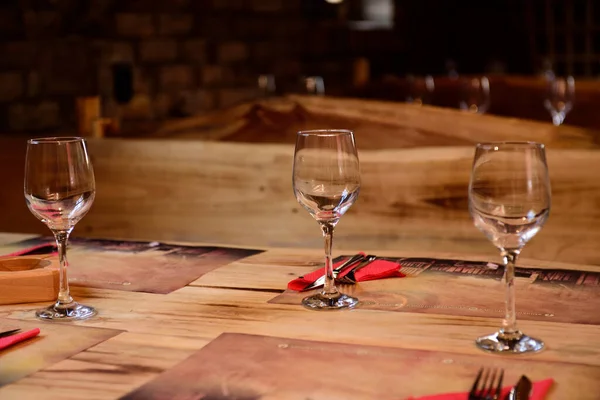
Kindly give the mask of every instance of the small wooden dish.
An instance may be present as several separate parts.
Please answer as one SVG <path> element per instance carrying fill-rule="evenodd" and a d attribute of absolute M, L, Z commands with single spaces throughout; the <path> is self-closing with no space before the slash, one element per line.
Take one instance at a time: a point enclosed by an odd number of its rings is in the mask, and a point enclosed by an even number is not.
<path fill-rule="evenodd" d="M 59 275 L 58 262 L 48 259 L 31 256 L 23 256 L 21 257 L 0 257 L 0 304 L 12 304 L 33 302 L 50 301 L 56 300 L 59 288 Z"/>

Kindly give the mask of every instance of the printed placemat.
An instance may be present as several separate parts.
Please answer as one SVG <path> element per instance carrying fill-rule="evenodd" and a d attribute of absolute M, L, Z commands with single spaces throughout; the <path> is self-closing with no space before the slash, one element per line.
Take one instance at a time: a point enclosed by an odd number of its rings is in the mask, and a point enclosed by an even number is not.
<path fill-rule="evenodd" d="M 504 312 L 504 298 L 503 267 L 493 263 L 425 258 L 398 258 L 397 261 L 402 265 L 401 272 L 406 273 L 406 278 L 395 278 L 340 286 L 341 291 L 359 298 L 361 307 L 369 309 L 434 314 L 503 318 Z M 518 319 L 600 325 L 600 314 L 598 310 L 600 303 L 600 272 L 569 270 L 525 268 L 516 268 L 516 307 Z M 302 298 L 317 291 L 300 293 L 288 290 L 268 302 L 280 304 L 301 304 Z"/>
<path fill-rule="evenodd" d="M 71 285 L 89 287 L 162 294 L 166 294 L 183 287 L 197 279 L 206 273 L 240 259 L 263 252 L 259 250 L 206 246 L 189 246 L 168 244 L 157 242 L 128 241 L 74 238 L 69 241 L 67 256 L 69 261 L 69 281 Z M 19 243 L 19 247 L 26 248 L 37 246 L 46 243 L 52 244 L 53 238 L 36 238 Z M 46 246 L 32 252 L 35 254 L 47 254 L 57 251 L 53 246 Z"/>
<path fill-rule="evenodd" d="M 401 400 L 409 397 L 440 393 L 468 391 L 478 371 L 482 366 L 504 368 L 506 385 L 515 384 L 523 373 L 535 381 L 553 377 L 552 398 L 561 399 L 573 398 L 571 391 L 588 394 L 576 398 L 595 399 L 597 395 L 597 383 L 600 378 L 600 368 L 586 365 L 532 361 L 510 357 L 489 357 L 485 355 L 473 355 L 348 344 L 331 343 L 242 334 L 225 333 L 177 365 L 146 384 L 122 397 L 123 400 L 204 399 L 216 400 L 233 399 L 241 400 L 322 399 L 366 400 L 381 399 Z M 561 370 L 559 376 L 552 376 L 557 370 Z"/>
<path fill-rule="evenodd" d="M 40 334 L 36 337 L 25 341 L 0 351 L 0 387 L 15 381 L 83 351 L 113 337 L 122 332 L 121 330 L 87 327 L 61 323 L 51 323 L 24 321 L 9 319 L 0 319 L 0 331 L 19 327 L 23 332 L 40 327 Z"/>

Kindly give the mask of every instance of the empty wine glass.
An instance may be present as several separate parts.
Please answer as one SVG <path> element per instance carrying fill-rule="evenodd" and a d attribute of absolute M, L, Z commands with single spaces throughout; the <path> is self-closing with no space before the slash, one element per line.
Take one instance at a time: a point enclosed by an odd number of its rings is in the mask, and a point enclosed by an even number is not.
<path fill-rule="evenodd" d="M 24 190 L 27 206 L 34 215 L 48 226 L 54 235 L 58 249 L 60 268 L 60 283 L 57 301 L 50 307 L 37 311 L 35 315 L 42 319 L 63 320 L 86 319 L 96 314 L 95 308 L 76 303 L 70 295 L 67 273 L 68 265 L 66 254 L 68 238 L 75 225 L 90 209 L 95 196 L 95 182 L 93 168 L 87 153 L 85 141 L 81 138 L 54 138 L 32 139 L 28 141 L 27 148 L 25 171 Z"/>
<path fill-rule="evenodd" d="M 484 76 L 482 77 L 472 77 L 463 79 L 461 87 L 461 98 L 459 104 L 460 109 L 477 114 L 484 114 L 489 109 L 490 103 L 490 87 L 488 78 Z"/>
<path fill-rule="evenodd" d="M 324 79 L 319 76 L 310 76 L 305 78 L 304 79 L 305 88 L 307 94 L 316 95 L 325 95 L 325 90 Z"/>
<path fill-rule="evenodd" d="M 435 84 L 434 79 L 430 74 L 424 77 L 411 75 L 407 76 L 408 93 L 406 99 L 407 103 L 418 105 L 429 104 L 432 102 L 433 93 L 435 89 Z"/>
<path fill-rule="evenodd" d="M 258 86 L 261 93 L 264 97 L 270 97 L 276 95 L 276 84 L 274 75 L 270 74 L 266 74 L 258 76 Z"/>
<path fill-rule="evenodd" d="M 304 298 L 302 304 L 308 308 L 318 310 L 328 310 L 354 307 L 358 302 L 356 298 L 340 293 L 335 286 L 332 258 L 332 242 L 334 229 L 340 219 L 355 201 L 360 189 L 360 175 L 359 162 L 353 132 L 346 130 L 316 130 L 298 132 L 295 150 L 293 172 L 293 188 L 297 200 L 313 217 L 320 225 L 325 241 L 325 274 L 326 278 L 323 290 L 317 294 Z"/>
<path fill-rule="evenodd" d="M 476 342 L 481 349 L 492 352 L 522 353 L 540 351 L 544 345 L 542 341 L 523 334 L 517 327 L 516 322 L 514 277 L 516 261 L 523 247 L 541 228 L 549 216 L 551 201 L 551 192 L 544 145 L 530 142 L 477 144 L 476 148 L 469 187 L 469 210 L 476 226 L 500 251 L 504 264 L 504 279 L 506 288 L 505 307 L 505 316 L 501 329 L 493 334 L 479 337 Z"/>
<path fill-rule="evenodd" d="M 572 109 L 575 95 L 575 79 L 571 76 L 565 78 L 561 77 L 549 76 L 547 79 L 547 88 L 546 97 L 544 101 L 545 108 L 550 112 L 554 126 L 558 126 L 562 124 L 568 112 Z"/>
<path fill-rule="evenodd" d="M 445 64 L 446 70 L 448 77 L 452 80 L 457 80 L 459 76 L 457 69 L 457 63 L 452 59 L 447 59 Z"/>

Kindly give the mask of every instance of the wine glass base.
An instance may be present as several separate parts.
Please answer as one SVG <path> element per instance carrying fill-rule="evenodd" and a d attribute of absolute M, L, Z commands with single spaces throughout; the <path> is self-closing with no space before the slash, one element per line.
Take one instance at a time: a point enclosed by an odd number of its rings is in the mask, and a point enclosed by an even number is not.
<path fill-rule="evenodd" d="M 46 320 L 59 320 L 66 321 L 87 319 L 97 314 L 97 311 L 92 307 L 74 302 L 66 306 L 61 306 L 53 305 L 47 308 L 36 311 L 36 317 Z"/>
<path fill-rule="evenodd" d="M 512 354 L 519 354 L 539 352 L 544 348 L 544 342 L 538 339 L 530 337 L 519 332 L 511 336 L 505 335 L 499 331 L 493 334 L 480 337 L 476 340 L 476 345 L 482 350 L 493 353 Z"/>
<path fill-rule="evenodd" d="M 334 295 L 328 296 L 321 293 L 306 297 L 301 301 L 304 307 L 314 310 L 337 310 L 354 307 L 358 304 L 359 300 L 355 298 L 338 292 Z"/>

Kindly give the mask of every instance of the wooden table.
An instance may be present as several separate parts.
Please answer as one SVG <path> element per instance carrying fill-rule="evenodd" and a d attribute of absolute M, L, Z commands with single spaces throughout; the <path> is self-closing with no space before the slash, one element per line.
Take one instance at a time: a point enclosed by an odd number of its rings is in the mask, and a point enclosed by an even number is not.
<path fill-rule="evenodd" d="M 247 143 L 278 143 L 295 144 L 297 131 L 315 129 L 349 129 L 354 130 L 359 150 L 391 149 L 423 147 L 471 146 L 481 141 L 535 141 L 544 143 L 550 148 L 563 148 L 594 149 L 598 147 L 596 125 L 586 129 L 567 125 L 556 127 L 552 125 L 548 116 L 541 122 L 523 119 L 500 117 L 493 115 L 475 115 L 453 108 L 444 108 L 432 106 L 419 106 L 398 102 L 324 96 L 305 96 L 291 95 L 285 97 L 254 101 L 203 115 L 165 122 L 156 128 L 147 138 L 164 139 L 216 141 Z"/>
<path fill-rule="evenodd" d="M 291 188 L 291 180 L 294 146 L 287 145 L 165 140 L 160 141 L 113 140 L 89 140 L 90 157 L 93 161 L 97 193 L 91 210 L 77 225 L 73 234 L 89 237 L 156 240 L 178 242 L 224 243 L 245 246 L 300 248 L 321 248 L 322 242 L 318 227 L 297 202 Z M 396 250 L 466 252 L 488 255 L 494 247 L 475 227 L 468 210 L 468 187 L 474 152 L 473 147 L 452 147 L 378 150 L 360 150 L 361 174 L 361 191 L 356 203 L 342 220 L 335 239 L 337 248 L 350 251 L 360 248 Z M 600 215 L 597 211 L 600 200 L 600 182 L 597 177 L 600 161 L 597 150 L 549 148 L 547 153 L 552 189 L 552 206 L 549 220 L 523 251 L 522 257 L 561 263 L 600 265 Z M 19 167 L 25 164 L 25 141 L 0 140 L 0 180 L 3 190 L 0 196 L 0 210 L 9 210 L 0 217 L 0 231 L 46 234 L 48 229 L 27 209 L 23 194 L 24 169 Z"/>
<path fill-rule="evenodd" d="M 393 312 L 378 310 L 360 309 L 338 312 L 318 312 L 306 310 L 299 305 L 267 303 L 270 299 L 282 292 L 290 279 L 313 270 L 322 260 L 320 249 L 279 249 L 273 248 L 213 270 L 190 284 L 167 295 L 113 290 L 72 287 L 74 298 L 98 308 L 100 314 L 92 319 L 71 324 L 77 326 L 114 329 L 122 332 L 86 350 L 24 378 L 0 388 L 0 399 L 109 399 L 118 398 L 152 380 L 181 362 L 225 332 L 259 335 L 342 344 L 382 346 L 407 351 L 420 350 L 450 352 L 458 357 L 476 357 L 475 362 L 481 365 L 509 362 L 514 359 L 484 354 L 474 346 L 474 337 L 494 331 L 501 321 L 497 318 L 454 316 L 434 313 Z M 543 338 L 548 348 L 536 355 L 517 357 L 518 362 L 557 362 L 546 367 L 556 382 L 548 399 L 597 399 L 600 392 L 600 379 L 588 380 L 586 385 L 566 381 L 566 371 L 580 367 L 585 369 L 588 378 L 600 375 L 600 325 L 563 323 L 543 321 L 521 321 L 520 327 L 529 334 Z M 36 321 L 32 312 L 42 304 L 0 305 L 0 317 L 16 321 Z M 423 374 L 410 382 L 423 390 L 415 395 L 442 393 L 456 383 L 435 380 L 435 375 Z M 7 244 L 26 237 L 22 235 L 0 234 L 0 255 L 16 247 Z M 339 398 L 370 398 L 353 388 L 351 378 L 347 383 L 347 392 L 338 393 Z M 465 260 L 484 260 L 481 255 L 429 253 L 431 257 L 455 257 Z M 413 256 L 409 253 L 388 250 L 374 253 L 383 256 Z M 300 385 L 284 398 L 297 399 L 307 389 Z M 499 282 L 496 291 L 482 291 L 481 296 L 503 296 Z M 467 390 L 471 376 L 459 385 Z M 327 371 L 321 371 L 322 383 L 327 381 Z M 43 331 L 49 323 L 35 322 Z M 370 286 L 384 285 L 383 281 L 372 281 Z M 488 260 L 497 260 L 497 256 L 491 251 Z M 313 391 L 313 399 L 326 398 Z M 533 379 L 544 378 L 532 371 Z M 405 384 L 398 376 L 398 386 Z M 514 375 L 522 370 L 515 367 Z"/>

